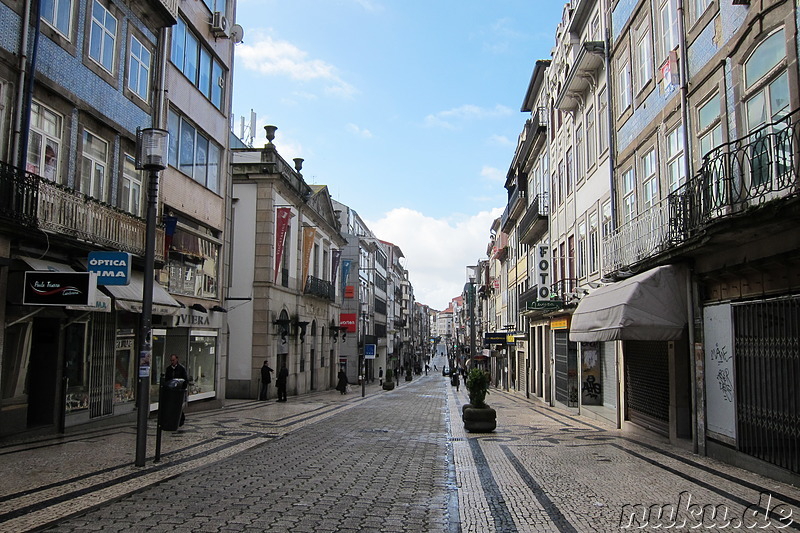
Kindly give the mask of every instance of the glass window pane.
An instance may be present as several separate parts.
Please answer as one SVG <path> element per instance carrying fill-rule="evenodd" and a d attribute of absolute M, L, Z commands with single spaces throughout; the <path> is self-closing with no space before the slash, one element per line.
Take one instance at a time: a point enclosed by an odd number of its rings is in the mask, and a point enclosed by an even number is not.
<path fill-rule="evenodd" d="M 179 126 L 180 128 L 180 121 L 178 116 L 174 111 L 170 110 L 168 114 L 168 119 L 169 145 L 168 162 L 174 167 L 178 167 L 178 149 L 180 137 Z"/>
<path fill-rule="evenodd" d="M 745 85 L 747 89 L 756 82 L 781 61 L 786 55 L 786 47 L 784 39 L 784 31 L 780 30 L 769 37 L 758 47 L 747 61 L 744 68 L 745 76 Z"/>
<path fill-rule="evenodd" d="M 44 169 L 43 176 L 52 181 L 56 181 L 59 144 L 51 139 L 47 139 L 45 148 L 44 159 Z"/>
<path fill-rule="evenodd" d="M 195 163 L 194 173 L 193 176 L 194 180 L 205 186 L 206 182 L 208 145 L 210 141 L 202 135 L 198 134 L 196 140 Z"/>
<path fill-rule="evenodd" d="M 769 85 L 770 99 L 771 121 L 776 121 L 782 117 L 788 109 L 789 105 L 789 97 L 788 74 L 785 72 Z"/>
<path fill-rule="evenodd" d="M 179 169 L 187 175 L 192 176 L 193 172 L 195 145 L 195 135 L 196 131 L 194 127 L 184 121 L 181 121 L 180 148 L 180 152 Z"/>
<path fill-rule="evenodd" d="M 218 62 L 214 61 L 211 80 L 211 101 L 218 109 L 222 109 L 222 86 L 220 85 L 220 81 L 224 84 L 224 75 L 222 67 Z"/>
<path fill-rule="evenodd" d="M 718 117 L 720 113 L 720 97 L 718 93 L 706 103 L 701 106 L 698 112 L 699 129 L 703 130 L 711 125 Z"/>
<path fill-rule="evenodd" d="M 200 50 L 200 60 L 199 71 L 198 88 L 206 97 L 210 99 L 211 61 L 211 57 L 209 52 L 202 47 Z"/>
<path fill-rule="evenodd" d="M 748 128 L 748 130 L 752 130 L 757 127 L 766 123 L 767 118 L 765 93 L 763 91 L 746 102 L 746 113 Z"/>
<path fill-rule="evenodd" d="M 27 161 L 26 169 L 27 171 L 38 175 L 40 170 L 40 164 L 42 156 L 42 135 L 32 132 L 29 137 Z"/>
<path fill-rule="evenodd" d="M 186 32 L 186 26 L 184 21 L 179 18 L 177 24 L 172 29 L 172 41 L 171 60 L 179 69 L 183 69 Z"/>
<path fill-rule="evenodd" d="M 71 0 L 58 0 L 57 5 L 57 13 L 56 26 L 59 31 L 66 36 L 69 37 L 69 27 L 71 16 Z"/>
<path fill-rule="evenodd" d="M 186 76 L 193 84 L 197 84 L 198 59 L 199 45 L 197 39 L 191 33 L 187 31 L 186 38 L 186 47 L 183 71 Z"/>
<path fill-rule="evenodd" d="M 209 160 L 207 186 L 210 190 L 216 193 L 219 193 L 219 178 L 220 158 L 221 152 L 219 147 L 212 142 L 209 147 Z"/>

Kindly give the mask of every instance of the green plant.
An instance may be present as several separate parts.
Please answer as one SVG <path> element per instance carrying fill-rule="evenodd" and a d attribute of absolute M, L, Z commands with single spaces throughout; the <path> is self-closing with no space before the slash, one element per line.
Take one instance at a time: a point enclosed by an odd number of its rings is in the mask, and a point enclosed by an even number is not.
<path fill-rule="evenodd" d="M 387 369 L 385 375 L 385 380 L 386 382 L 390 382 L 393 381 L 393 370 L 391 369 Z"/>
<path fill-rule="evenodd" d="M 466 385 L 470 402 L 471 405 L 475 407 L 485 407 L 484 399 L 489 392 L 488 390 L 490 382 L 490 378 L 489 373 L 477 368 L 473 368 L 469 373 L 466 380 Z"/>

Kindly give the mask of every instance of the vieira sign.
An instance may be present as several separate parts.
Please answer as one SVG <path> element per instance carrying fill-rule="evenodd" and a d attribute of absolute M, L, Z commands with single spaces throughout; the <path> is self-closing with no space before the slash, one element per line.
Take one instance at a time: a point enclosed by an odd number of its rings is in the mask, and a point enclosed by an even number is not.
<path fill-rule="evenodd" d="M 131 263 L 131 254 L 124 252 L 90 252 L 88 258 L 88 271 L 96 273 L 98 277 L 97 282 L 98 285 L 127 285 L 130 283 Z"/>

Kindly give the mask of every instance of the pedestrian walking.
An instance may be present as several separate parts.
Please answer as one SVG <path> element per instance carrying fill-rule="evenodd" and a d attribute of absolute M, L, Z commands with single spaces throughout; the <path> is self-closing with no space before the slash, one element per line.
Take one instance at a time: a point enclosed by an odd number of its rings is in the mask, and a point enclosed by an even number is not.
<path fill-rule="evenodd" d="M 288 370 L 285 364 L 283 364 L 277 376 L 276 383 L 278 398 L 277 402 L 287 402 L 287 391 L 286 393 L 288 374 Z"/>
<path fill-rule="evenodd" d="M 379 380 L 379 385 L 382 386 L 383 384 L 383 377 L 384 375 L 382 367 L 379 367 L 379 374 L 378 372 Z"/>
<path fill-rule="evenodd" d="M 268 387 L 271 382 L 271 373 L 274 371 L 268 365 L 267 361 L 265 360 L 261 369 L 261 383 L 259 399 L 260 400 L 264 401 L 268 399 Z"/>
<path fill-rule="evenodd" d="M 184 379 L 184 397 L 183 404 L 185 405 L 187 401 L 186 399 L 186 395 L 188 388 L 188 381 L 189 383 L 188 373 L 185 367 L 180 364 L 178 354 L 170 354 L 170 365 L 165 372 L 165 381 L 170 381 L 174 379 Z M 186 418 L 182 409 L 179 426 L 183 426 Z"/>
<path fill-rule="evenodd" d="M 348 381 L 344 369 L 340 369 L 338 376 L 338 380 L 336 388 L 341 394 L 346 394 Z"/>
<path fill-rule="evenodd" d="M 456 387 L 458 393 L 459 390 L 460 384 L 460 377 L 458 372 L 453 372 L 451 378 L 451 384 Z"/>

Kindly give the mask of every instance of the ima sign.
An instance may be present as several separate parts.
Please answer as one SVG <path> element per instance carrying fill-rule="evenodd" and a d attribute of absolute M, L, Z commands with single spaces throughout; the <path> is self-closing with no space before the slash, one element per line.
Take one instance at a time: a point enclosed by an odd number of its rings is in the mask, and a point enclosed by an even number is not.
<path fill-rule="evenodd" d="M 535 278 L 537 285 L 537 295 L 538 299 L 550 299 L 551 271 L 551 257 L 548 245 L 537 245 L 536 247 Z"/>

